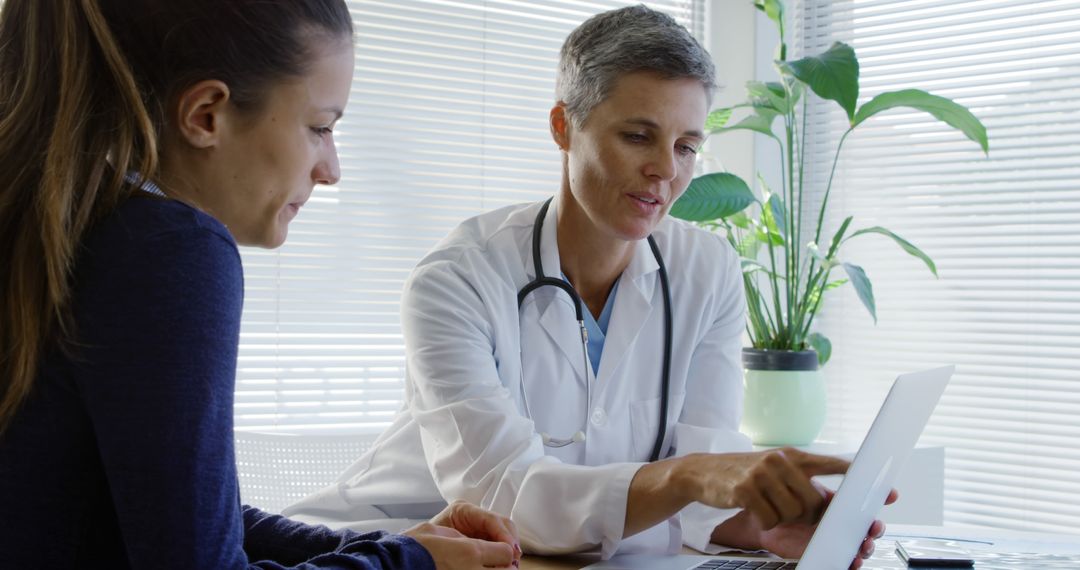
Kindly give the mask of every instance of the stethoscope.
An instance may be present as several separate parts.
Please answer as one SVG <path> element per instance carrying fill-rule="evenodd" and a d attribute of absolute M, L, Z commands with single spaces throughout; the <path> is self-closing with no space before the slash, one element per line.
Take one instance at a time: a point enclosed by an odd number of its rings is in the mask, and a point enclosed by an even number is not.
<path fill-rule="evenodd" d="M 542 206 L 535 219 L 532 238 L 532 253 L 536 277 L 519 290 L 517 299 L 519 312 L 526 295 L 545 286 L 554 286 L 564 291 L 574 303 L 575 316 L 579 326 L 586 381 L 586 398 L 585 415 L 582 427 L 569 438 L 557 438 L 546 432 L 540 433 L 544 446 L 560 448 L 576 443 L 584 442 L 592 400 L 591 389 L 590 368 L 587 355 L 588 336 L 583 316 L 583 304 L 580 297 L 566 280 L 546 276 L 543 270 L 540 249 L 542 226 L 552 200 L 550 197 Z M 671 298 L 666 268 L 656 242 L 650 234 L 647 239 L 659 269 L 659 275 L 664 298 L 665 320 L 665 336 L 659 424 L 657 437 L 655 442 L 650 461 L 658 461 L 666 432 L 672 344 L 672 317 Z M 524 378 L 521 379 L 520 389 L 526 415 L 531 421 L 532 417 L 524 384 Z"/>

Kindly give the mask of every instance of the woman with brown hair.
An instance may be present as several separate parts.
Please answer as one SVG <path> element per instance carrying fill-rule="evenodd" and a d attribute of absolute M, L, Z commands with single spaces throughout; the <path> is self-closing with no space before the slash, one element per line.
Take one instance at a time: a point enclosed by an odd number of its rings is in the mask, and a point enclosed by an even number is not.
<path fill-rule="evenodd" d="M 277 247 L 285 240 L 288 225 L 318 184 L 335 184 L 340 174 L 332 130 L 347 101 L 354 63 L 351 19 L 343 0 L 6 0 L 0 13 L 0 521 L 1 567 L 217 568 L 302 566 L 308 568 L 468 568 L 516 566 L 520 552 L 511 522 L 461 502 L 403 535 L 361 534 L 304 525 L 240 505 L 232 444 L 233 393 L 243 287 L 237 244 Z"/>

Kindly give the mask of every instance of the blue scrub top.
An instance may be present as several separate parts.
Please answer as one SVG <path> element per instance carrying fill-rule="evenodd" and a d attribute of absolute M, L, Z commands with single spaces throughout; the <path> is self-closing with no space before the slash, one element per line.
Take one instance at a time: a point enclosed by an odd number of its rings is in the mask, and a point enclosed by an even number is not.
<path fill-rule="evenodd" d="M 583 307 L 583 315 L 588 337 L 588 343 L 587 348 L 592 368 L 594 372 L 594 379 L 597 374 L 606 337 L 606 333 L 610 319 L 618 287 L 618 279 L 612 289 L 601 312 L 599 319 L 595 319 L 587 307 Z"/>

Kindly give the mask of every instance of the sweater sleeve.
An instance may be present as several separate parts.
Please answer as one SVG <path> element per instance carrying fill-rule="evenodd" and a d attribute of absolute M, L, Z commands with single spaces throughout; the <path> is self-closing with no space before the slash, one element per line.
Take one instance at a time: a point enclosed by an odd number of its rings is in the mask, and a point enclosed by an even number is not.
<path fill-rule="evenodd" d="M 433 568 L 430 557 L 418 544 L 404 537 L 341 535 L 334 541 L 319 531 L 257 513 L 245 516 L 240 507 L 233 446 L 233 396 L 243 292 L 243 277 L 238 251 L 223 229 L 194 224 L 140 236 L 123 236 L 108 241 L 84 273 L 77 302 L 77 382 L 97 443 L 130 566 L 134 568 L 281 568 L 291 565 L 302 568 Z M 250 562 L 244 549 L 246 525 L 256 534 L 251 544 L 262 547 L 274 541 L 290 541 L 290 548 L 263 549 L 265 554 L 291 553 L 286 560 Z"/>
<path fill-rule="evenodd" d="M 244 548 L 254 567 L 267 570 L 293 566 L 302 568 L 411 569 L 434 569 L 435 565 L 429 553 L 412 538 L 400 535 L 390 535 L 384 532 L 359 533 L 348 530 L 332 531 L 324 526 L 313 526 L 293 521 L 283 516 L 270 514 L 245 506 L 243 512 L 245 531 Z"/>

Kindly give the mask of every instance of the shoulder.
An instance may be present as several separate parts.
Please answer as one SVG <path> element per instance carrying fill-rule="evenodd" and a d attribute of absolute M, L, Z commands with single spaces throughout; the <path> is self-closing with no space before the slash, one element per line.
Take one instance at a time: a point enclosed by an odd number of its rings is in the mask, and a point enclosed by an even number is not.
<path fill-rule="evenodd" d="M 243 271 L 236 243 L 225 227 L 211 216 L 178 201 L 133 197 L 124 202 L 96 224 L 82 244 L 76 267 L 76 286 L 81 296 L 117 298 L 125 293 L 136 295 L 138 289 L 149 287 L 155 291 L 154 297 L 197 301 L 201 298 L 219 305 L 225 300 L 237 306 L 242 303 L 243 287 Z"/>
<path fill-rule="evenodd" d="M 239 265 L 240 258 L 236 243 L 224 225 L 209 215 L 178 201 L 151 198 L 133 197 L 120 204 L 115 210 L 95 225 L 85 241 L 84 253 L 92 258 L 100 258 L 181 268 L 185 265 L 194 264 L 219 268 L 223 265 Z"/>
<path fill-rule="evenodd" d="M 504 207 L 469 218 L 457 226 L 427 254 L 419 262 L 406 284 L 406 290 L 433 280 L 442 281 L 447 278 L 459 280 L 463 279 L 476 284 L 488 278 L 511 285 L 524 274 L 523 248 L 529 242 L 536 214 L 543 202 L 537 202 Z"/>
<path fill-rule="evenodd" d="M 225 226 L 211 216 L 191 206 L 175 200 L 165 200 L 147 197 L 134 196 L 123 202 L 111 213 L 95 226 L 90 239 L 107 240 L 114 240 L 118 243 L 141 243 L 149 241 L 169 241 L 179 236 L 188 237 L 199 235 L 204 236 L 210 241 L 221 241 L 227 250 L 237 250 L 235 241 Z"/>
<path fill-rule="evenodd" d="M 707 271 L 725 271 L 738 264 L 738 254 L 721 234 L 710 232 L 685 221 L 666 216 L 657 227 L 653 234 L 665 260 L 670 259 L 678 263 L 683 270 L 698 272 Z"/>

